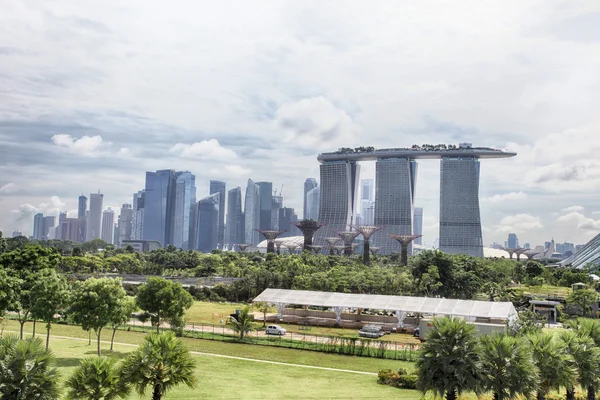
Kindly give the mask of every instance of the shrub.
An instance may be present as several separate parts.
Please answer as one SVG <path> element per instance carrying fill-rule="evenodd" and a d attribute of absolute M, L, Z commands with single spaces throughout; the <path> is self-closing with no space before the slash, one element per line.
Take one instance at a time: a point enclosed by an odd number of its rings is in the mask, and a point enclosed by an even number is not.
<path fill-rule="evenodd" d="M 397 372 L 390 369 L 380 370 L 378 374 L 378 383 L 391 386 L 398 388 L 409 389 L 417 389 L 418 376 L 415 374 L 409 374 L 405 369 L 401 368 Z"/>

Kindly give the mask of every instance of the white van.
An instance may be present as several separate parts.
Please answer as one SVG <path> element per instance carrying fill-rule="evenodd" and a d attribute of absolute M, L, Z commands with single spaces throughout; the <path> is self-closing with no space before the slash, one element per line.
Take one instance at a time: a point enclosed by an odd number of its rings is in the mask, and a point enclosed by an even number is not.
<path fill-rule="evenodd" d="M 268 325 L 265 332 L 266 334 L 279 335 L 285 335 L 286 331 L 287 333 L 286 329 L 283 328 L 278 325 Z"/>

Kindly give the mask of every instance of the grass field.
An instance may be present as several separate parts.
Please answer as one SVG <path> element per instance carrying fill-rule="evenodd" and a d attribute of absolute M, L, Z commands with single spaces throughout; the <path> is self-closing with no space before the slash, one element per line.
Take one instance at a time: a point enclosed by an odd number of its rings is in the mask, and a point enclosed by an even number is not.
<path fill-rule="evenodd" d="M 199 399 L 203 398 L 224 399 L 256 399 L 260 398 L 299 399 L 364 399 L 387 398 L 420 399 L 421 395 L 415 391 L 397 389 L 376 384 L 376 376 L 343 372 L 311 369 L 284 365 L 275 365 L 243 360 L 229 359 L 195 354 L 197 365 L 195 373 L 198 381 L 197 388 L 178 387 L 168 394 L 164 399 Z M 95 356 L 95 345 L 89 346 L 86 340 L 51 337 L 51 347 L 55 354 L 62 381 L 69 376 L 82 358 Z M 344 368 L 354 362 L 362 360 L 351 357 L 317 354 L 315 358 L 307 357 L 298 360 L 294 350 L 262 348 L 253 350 L 268 350 L 270 354 L 263 354 L 279 361 L 310 365 L 319 358 L 327 358 L 317 363 L 323 366 L 329 365 L 335 368 Z M 123 358 L 136 347 L 117 344 L 113 352 L 105 350 L 104 355 L 117 358 Z M 130 340 L 138 343 L 144 335 L 131 332 L 120 332 L 119 340 Z M 251 355 L 237 352 L 243 345 L 235 345 L 209 342 L 205 344 L 218 344 L 230 348 L 224 351 L 244 357 Z M 56 336 L 71 332 L 75 327 L 63 326 L 56 330 Z M 362 369 L 370 370 L 391 367 L 383 365 L 361 365 Z M 13 323 L 9 323 L 4 334 L 14 329 Z M 133 393 L 129 398 L 134 399 L 140 398 Z M 401 363 L 396 362 L 393 368 L 398 368 Z M 194 340 L 203 344 L 208 341 Z M 103 348 L 108 348 L 108 344 L 103 344 Z M 385 360 L 366 360 L 380 362 Z M 205 352 L 211 349 L 201 348 Z M 343 362 L 333 362 L 348 359 Z"/>

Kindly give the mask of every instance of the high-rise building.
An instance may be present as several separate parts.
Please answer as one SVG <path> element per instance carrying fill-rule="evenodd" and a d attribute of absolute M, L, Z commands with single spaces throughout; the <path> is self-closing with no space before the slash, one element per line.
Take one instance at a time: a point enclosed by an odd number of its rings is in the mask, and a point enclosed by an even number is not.
<path fill-rule="evenodd" d="M 299 220 L 293 208 L 282 207 L 279 211 L 279 229 L 286 231 L 279 236 L 280 238 L 284 237 L 301 236 L 302 234 L 300 230 L 293 224 Z"/>
<path fill-rule="evenodd" d="M 374 225 L 374 183 L 373 179 L 363 179 L 360 184 L 361 188 L 360 207 L 361 225 Z"/>
<path fill-rule="evenodd" d="M 68 218 L 66 213 L 60 213 L 59 220 L 59 225 L 55 229 L 55 235 L 56 239 L 62 240 L 66 240 L 70 241 L 79 242 L 83 235 L 85 227 L 85 218 Z"/>
<path fill-rule="evenodd" d="M 266 230 L 273 229 L 272 224 L 272 214 L 273 198 L 272 200 L 273 193 L 272 182 L 258 182 L 255 184 L 259 186 L 260 206 L 260 214 L 259 229 L 264 229 Z"/>
<path fill-rule="evenodd" d="M 14 238 L 19 237 L 24 235 L 21 232 L 17 231 L 13 231 L 12 234 L 12 238 Z"/>
<path fill-rule="evenodd" d="M 250 179 L 248 179 L 245 198 L 244 212 L 245 224 L 245 243 L 254 246 L 259 243 L 259 233 L 255 230 L 260 228 L 260 187 Z"/>
<path fill-rule="evenodd" d="M 125 240 L 133 240 L 133 214 L 134 216 L 133 208 L 131 204 L 123 204 L 121 208 L 120 214 L 118 220 L 118 225 L 119 239 L 118 243 L 119 247 L 122 247 L 122 242 Z"/>
<path fill-rule="evenodd" d="M 310 191 L 318 186 L 317 182 L 315 178 L 307 178 L 304 183 L 304 189 L 303 218 L 306 219 L 311 219 L 308 216 L 309 210 L 308 212 L 309 204 L 307 196 Z"/>
<path fill-rule="evenodd" d="M 310 219 L 318 221 L 319 215 L 320 191 L 321 190 L 319 186 L 316 186 L 308 192 L 306 196 L 307 204 L 306 210 L 305 219 Z"/>
<path fill-rule="evenodd" d="M 509 233 L 508 235 L 507 244 L 507 248 L 515 249 L 519 247 L 517 235 L 514 233 Z"/>
<path fill-rule="evenodd" d="M 183 172 L 176 172 L 175 177 L 175 189 L 174 202 L 171 204 L 167 203 L 167 208 L 173 210 L 173 223 L 172 240 L 166 243 L 173 244 L 175 247 L 187 250 L 193 247 L 190 244 L 190 237 L 194 243 L 195 225 L 196 195 L 195 176 L 187 170 Z"/>
<path fill-rule="evenodd" d="M 379 248 L 382 254 L 388 254 L 401 251 L 397 241 L 389 236 L 389 234 L 400 234 L 413 235 L 413 220 L 417 165 L 416 161 L 408 158 L 381 158 L 376 161 L 376 184 L 374 226 L 385 226 L 385 229 L 374 233 L 373 242 Z M 409 249 L 409 255 L 412 249 L 412 245 Z"/>
<path fill-rule="evenodd" d="M 77 218 L 80 219 L 81 234 L 79 235 L 78 242 L 85 242 L 87 233 L 87 215 L 86 217 L 87 209 L 87 202 L 88 198 L 82 194 L 78 199 L 78 214 Z"/>
<path fill-rule="evenodd" d="M 220 201 L 220 193 L 216 192 L 198 201 L 197 207 L 196 250 L 207 253 L 218 247 L 218 241 L 220 213 L 219 207 Z"/>
<path fill-rule="evenodd" d="M 141 190 L 133 194 L 133 202 L 132 206 L 133 210 L 132 223 L 132 240 L 142 240 L 143 231 L 144 211 L 144 207 L 145 191 Z"/>
<path fill-rule="evenodd" d="M 243 244 L 245 240 L 244 235 L 244 216 L 242 212 L 242 194 L 241 187 L 237 187 L 228 191 L 228 200 L 226 232 L 226 240 L 227 248 L 231 250 L 234 244 Z"/>
<path fill-rule="evenodd" d="M 316 232 L 314 242 L 317 246 L 325 244 L 324 238 L 329 237 L 336 237 L 338 231 L 344 231 L 354 225 L 358 203 L 358 185 L 360 166 L 354 161 L 345 160 L 341 161 L 324 161 L 320 166 L 320 197 L 319 216 L 318 220 L 326 225 Z"/>
<path fill-rule="evenodd" d="M 114 243 L 114 236 L 115 218 L 115 214 L 113 210 L 109 207 L 103 212 L 102 217 L 102 232 L 101 239 L 107 243 L 112 244 Z"/>
<path fill-rule="evenodd" d="M 271 228 L 275 230 L 279 229 L 279 216 L 280 210 L 283 206 L 283 196 L 279 195 L 273 195 L 272 197 L 271 220 Z"/>
<path fill-rule="evenodd" d="M 43 225 L 42 240 L 49 240 L 54 234 L 53 232 L 56 226 L 56 217 L 54 216 L 45 216 L 43 219 Z"/>
<path fill-rule="evenodd" d="M 224 248 L 225 240 L 225 214 L 226 188 L 226 182 L 214 180 L 210 180 L 210 186 L 209 188 L 210 194 L 219 193 L 220 195 L 219 197 L 220 201 L 219 208 L 220 212 L 219 217 L 219 231 L 218 238 L 219 248 L 222 249 Z"/>
<path fill-rule="evenodd" d="M 479 187 L 480 163 L 478 158 L 465 156 L 457 157 L 446 157 L 441 157 L 440 196 L 440 251 L 452 254 L 464 254 L 483 258 L 483 244 L 479 203 Z"/>
<path fill-rule="evenodd" d="M 43 213 L 38 213 L 34 215 L 34 225 L 32 238 L 35 240 L 43 240 L 44 228 L 44 217 Z"/>
<path fill-rule="evenodd" d="M 101 231 L 102 223 L 103 195 L 99 192 L 90 194 L 90 203 L 89 216 L 87 220 L 87 232 L 85 240 L 90 241 L 94 239 L 100 239 L 102 234 L 102 229 Z"/>
<path fill-rule="evenodd" d="M 86 214 L 87 206 L 87 197 L 82 194 L 78 199 L 78 218 L 85 218 Z"/>
<path fill-rule="evenodd" d="M 421 207 L 414 207 L 413 228 L 413 234 L 416 235 L 423 235 L 423 208 Z M 419 238 L 414 239 L 413 243 L 419 245 L 423 244 L 422 243 L 422 237 L 417 237 Z"/>
<path fill-rule="evenodd" d="M 164 248 L 173 242 L 173 233 L 175 190 L 176 183 L 174 170 L 161 170 L 154 172 L 146 172 L 143 227 L 142 240 L 154 240 L 160 242 Z"/>
<path fill-rule="evenodd" d="M 531 247 L 530 243 L 524 243 L 523 248 L 527 249 L 531 249 Z"/>

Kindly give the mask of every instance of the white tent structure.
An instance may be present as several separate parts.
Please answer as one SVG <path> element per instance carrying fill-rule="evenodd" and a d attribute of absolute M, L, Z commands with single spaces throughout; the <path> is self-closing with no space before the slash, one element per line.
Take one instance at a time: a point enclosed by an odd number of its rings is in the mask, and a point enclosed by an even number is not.
<path fill-rule="evenodd" d="M 264 302 L 276 305 L 278 310 L 278 317 L 281 318 L 286 305 L 314 306 L 332 308 L 335 312 L 338 325 L 341 321 L 343 309 L 369 309 L 390 311 L 395 313 L 399 327 L 403 327 L 403 322 L 408 313 L 415 314 L 441 316 L 460 316 L 472 322 L 479 318 L 493 320 L 509 321 L 518 317 L 516 309 L 511 302 L 496 302 L 452 299 L 404 296 L 357 294 L 278 289 L 266 289 L 254 299 L 254 302 Z"/>

